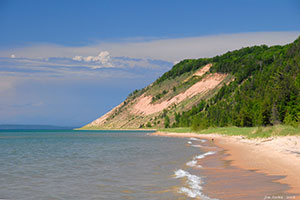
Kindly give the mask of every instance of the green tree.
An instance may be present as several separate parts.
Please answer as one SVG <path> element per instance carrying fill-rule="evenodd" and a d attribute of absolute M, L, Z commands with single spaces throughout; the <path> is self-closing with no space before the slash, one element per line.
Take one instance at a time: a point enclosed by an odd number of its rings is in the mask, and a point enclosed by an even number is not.
<path fill-rule="evenodd" d="M 152 127 L 151 123 L 149 122 L 147 122 L 146 127 L 150 128 L 151 127 Z"/>
<path fill-rule="evenodd" d="M 164 126 L 165 128 L 169 128 L 170 126 L 170 120 L 168 116 L 166 114 L 164 121 Z"/>

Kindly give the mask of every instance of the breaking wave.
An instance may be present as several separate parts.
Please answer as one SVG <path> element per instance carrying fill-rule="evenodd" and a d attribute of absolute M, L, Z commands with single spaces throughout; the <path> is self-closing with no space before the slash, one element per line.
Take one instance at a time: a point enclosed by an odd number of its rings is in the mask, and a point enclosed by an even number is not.
<path fill-rule="evenodd" d="M 187 162 L 186 165 L 192 167 L 196 167 L 200 168 L 202 167 L 201 165 L 197 165 L 197 161 L 198 159 L 202 159 L 207 156 L 210 155 L 212 155 L 216 153 L 217 152 L 210 151 L 203 154 L 201 154 L 199 155 L 194 157 L 192 161 Z"/>
<path fill-rule="evenodd" d="M 194 175 L 193 175 L 188 172 L 181 169 L 180 169 L 174 172 L 176 177 L 174 178 L 186 178 L 188 187 L 181 187 L 179 190 L 180 193 L 184 193 L 185 194 L 189 197 L 194 198 L 199 197 L 204 200 L 215 200 L 217 199 L 212 199 L 208 197 L 202 193 L 202 188 L 201 184 L 203 184 L 201 177 Z"/>

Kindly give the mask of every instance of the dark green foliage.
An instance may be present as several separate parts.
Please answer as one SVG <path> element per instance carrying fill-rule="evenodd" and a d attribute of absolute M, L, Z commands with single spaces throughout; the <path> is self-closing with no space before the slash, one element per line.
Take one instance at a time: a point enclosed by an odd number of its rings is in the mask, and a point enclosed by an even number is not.
<path fill-rule="evenodd" d="M 164 74 L 159 78 L 156 80 L 154 84 L 158 84 L 162 82 L 167 79 L 171 79 L 177 76 L 184 74 L 184 73 L 194 71 L 207 64 L 211 62 L 211 59 L 202 58 L 200 59 L 190 59 L 184 60 L 174 65 L 172 69 Z"/>
<path fill-rule="evenodd" d="M 151 126 L 152 128 L 151 122 L 147 122 L 146 127 L 150 128 Z"/>
<path fill-rule="evenodd" d="M 229 85 L 225 85 L 218 91 L 216 95 L 206 101 L 202 101 L 199 105 L 194 107 L 188 111 L 180 113 L 175 113 L 175 118 L 174 127 L 185 127 L 190 126 L 195 130 L 202 129 L 213 126 L 218 126 L 220 127 L 233 125 L 242 127 L 255 126 L 265 126 L 283 123 L 295 126 L 299 126 L 300 120 L 300 37 L 293 43 L 288 45 L 267 47 L 266 45 L 250 47 L 245 48 L 231 52 L 212 58 L 213 66 L 210 70 L 212 72 L 227 73 L 231 74 L 236 78 Z M 210 59 L 203 59 L 207 61 Z"/>
<path fill-rule="evenodd" d="M 175 120 L 174 127 L 188 127 L 192 125 L 193 117 L 193 116 L 198 114 L 199 113 L 205 108 L 206 104 L 206 102 L 202 100 L 197 106 L 192 106 L 194 107 L 190 110 L 186 112 L 179 113 L 175 113 Z"/>
<path fill-rule="evenodd" d="M 176 92 L 176 90 L 177 88 L 175 86 L 173 87 L 173 92 Z M 300 84 L 300 81 L 299 81 L 299 84 Z M 299 79 L 300 80 L 300 79 Z"/>
<path fill-rule="evenodd" d="M 197 130 L 197 131 L 205 129 L 209 127 L 209 123 L 208 119 L 204 116 L 204 113 L 199 113 L 197 116 L 193 117 L 192 125 L 191 126 L 192 130 Z"/>
<path fill-rule="evenodd" d="M 169 128 L 170 126 L 170 120 L 168 116 L 166 114 L 164 122 L 164 126 L 165 128 Z"/>
<path fill-rule="evenodd" d="M 158 100 L 160 99 L 168 93 L 166 90 L 163 90 L 163 92 L 156 95 L 157 96 L 152 97 L 151 103 L 153 103 Z"/>
<path fill-rule="evenodd" d="M 163 112 L 161 116 L 162 118 L 166 117 L 168 110 L 164 109 L 163 108 Z"/>
<path fill-rule="evenodd" d="M 144 89 L 140 90 L 137 89 L 135 90 L 131 93 L 128 95 L 127 99 L 132 98 L 134 99 L 135 98 L 139 95 L 139 93 L 143 92 Z"/>

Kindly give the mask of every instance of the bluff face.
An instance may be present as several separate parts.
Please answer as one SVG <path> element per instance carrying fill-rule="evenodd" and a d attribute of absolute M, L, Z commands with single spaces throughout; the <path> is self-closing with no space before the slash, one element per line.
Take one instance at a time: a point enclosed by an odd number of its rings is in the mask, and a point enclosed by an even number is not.
<path fill-rule="evenodd" d="M 226 126 L 230 125 L 241 126 L 271 125 L 277 123 L 285 123 L 296 124 L 300 121 L 300 43 L 299 37 L 295 42 L 284 46 L 276 46 L 268 47 L 264 45 L 244 48 L 211 58 L 192 59 L 184 60 L 177 64 L 153 83 L 145 88 L 135 91 L 128 96 L 126 100 L 104 115 L 83 127 L 83 129 L 115 129 L 138 128 L 154 128 L 188 126 L 204 128 L 211 126 Z"/>
<path fill-rule="evenodd" d="M 142 90 L 137 90 L 128 96 L 126 100 L 107 113 L 84 127 L 83 128 L 93 129 L 112 128 L 118 129 L 119 128 L 127 128 L 156 127 L 154 128 L 164 127 L 165 116 L 168 115 L 172 116 L 172 114 L 188 110 L 199 103 L 202 99 L 207 99 L 213 95 L 223 84 L 227 84 L 232 80 L 232 76 L 226 74 L 209 72 L 209 71 L 213 64 L 209 63 L 208 64 L 201 66 L 196 70 L 188 71 L 180 75 L 173 78 L 169 78 L 160 82 L 156 81 Z"/>

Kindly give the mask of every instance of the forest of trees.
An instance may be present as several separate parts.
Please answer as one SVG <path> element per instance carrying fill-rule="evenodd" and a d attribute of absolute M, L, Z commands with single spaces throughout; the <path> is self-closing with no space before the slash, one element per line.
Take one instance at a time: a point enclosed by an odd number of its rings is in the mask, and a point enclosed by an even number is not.
<path fill-rule="evenodd" d="M 190 59 L 184 60 L 180 62 L 173 66 L 173 68 L 169 71 L 165 73 L 159 78 L 154 82 L 154 84 L 158 84 L 162 82 L 167 79 L 170 79 L 183 74 L 187 72 L 194 71 L 207 64 L 211 62 L 212 59 L 210 58 L 202 58 L 198 59 Z"/>
<path fill-rule="evenodd" d="M 209 71 L 214 72 L 231 74 L 236 78 L 231 83 L 222 87 L 215 96 L 205 101 L 204 100 L 190 110 L 182 113 L 175 113 L 175 122 L 171 125 L 174 127 L 187 127 L 191 126 L 194 130 L 215 126 L 221 127 L 226 126 L 237 126 L 241 127 L 256 126 L 264 126 L 282 123 L 295 126 L 299 126 L 300 122 L 300 36 L 294 43 L 283 46 L 277 46 L 267 47 L 266 45 L 243 48 L 239 50 L 228 52 L 222 55 L 207 59 L 189 60 L 184 60 L 173 67 L 173 69 L 166 73 L 155 82 L 159 83 L 166 79 L 173 77 L 198 68 L 208 63 L 213 63 L 213 67 Z"/>

